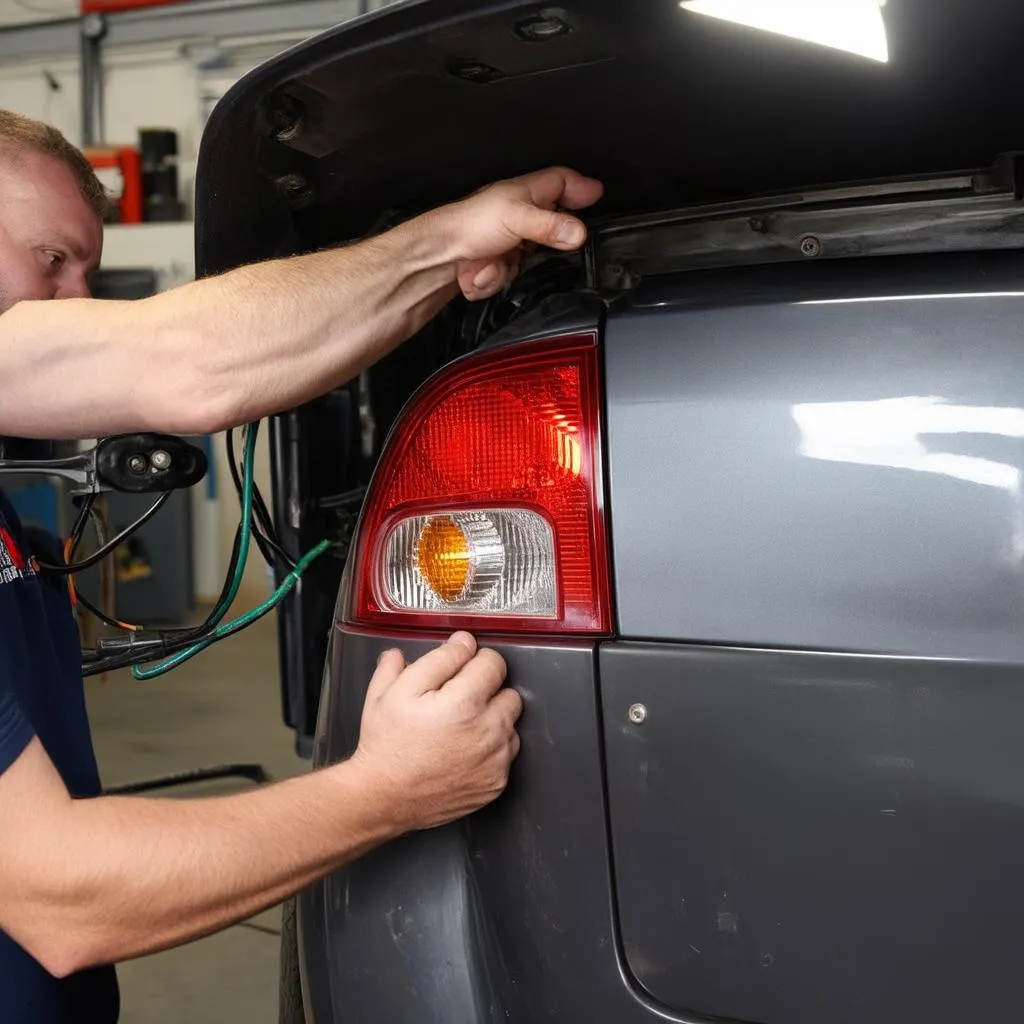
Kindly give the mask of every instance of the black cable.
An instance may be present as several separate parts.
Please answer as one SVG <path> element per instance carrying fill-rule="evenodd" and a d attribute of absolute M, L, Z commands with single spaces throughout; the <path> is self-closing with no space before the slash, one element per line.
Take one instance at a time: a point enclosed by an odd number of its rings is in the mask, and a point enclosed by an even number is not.
<path fill-rule="evenodd" d="M 60 566 L 52 565 L 42 562 L 38 563 L 48 570 L 66 575 L 77 573 L 97 564 L 110 554 L 136 532 L 158 512 L 170 497 L 172 492 L 165 492 L 157 500 L 141 517 L 102 546 L 81 562 L 67 564 Z"/>
<path fill-rule="evenodd" d="M 258 525 L 264 534 L 264 538 L 278 550 L 286 559 L 290 560 L 285 552 L 279 547 L 273 522 L 259 487 L 254 480 L 253 485 L 253 494 L 254 526 Z M 243 491 L 243 485 L 239 474 L 234 450 L 233 431 L 229 430 L 227 434 L 227 448 L 231 473 L 236 490 L 241 501 Z"/>
<path fill-rule="evenodd" d="M 140 637 L 140 644 L 154 644 L 143 653 L 139 648 L 84 662 L 83 675 L 88 677 L 162 659 L 211 636 L 220 624 L 213 618 L 229 594 L 241 554 L 242 523 L 236 530 L 229 564 L 222 590 L 211 612 L 201 624 L 192 628 L 161 632 L 156 639 Z M 275 553 L 288 568 L 294 568 L 296 563 L 283 548 L 277 538 L 268 509 L 257 487 L 253 483 L 253 512 L 251 518 L 252 536 L 270 566 L 275 568 Z M 125 539 L 158 509 L 161 501 L 138 522 L 103 547 L 104 555 L 98 552 L 86 562 L 97 561 Z M 233 434 L 230 430 L 227 435 L 229 465 L 233 481 L 241 499 L 243 492 L 243 484 L 240 478 L 234 451 Z M 87 609 L 109 625 L 121 628 L 117 622 L 103 615 L 86 602 L 82 602 Z M 74 572 L 87 564 L 70 567 Z M 273 608 L 267 608 L 259 617 L 269 613 Z"/>
<path fill-rule="evenodd" d="M 192 645 L 195 641 L 195 637 L 185 634 L 191 631 L 182 631 L 183 635 L 179 637 L 162 637 L 159 647 L 149 652 L 143 657 L 136 651 L 129 650 L 122 654 L 111 655 L 95 662 L 84 662 L 83 667 L 83 676 L 88 677 L 103 674 L 160 659 Z"/>
<path fill-rule="evenodd" d="M 240 556 L 241 540 L 241 523 L 235 533 L 229 565 L 221 592 L 210 613 L 201 625 L 174 632 L 181 635 L 164 636 L 161 645 L 141 658 L 137 651 L 129 650 L 121 654 L 111 655 L 101 660 L 83 665 L 83 676 L 88 677 L 98 675 L 161 659 L 204 639 L 212 635 L 217 625 L 212 621 L 214 613 L 227 597 Z"/>
<path fill-rule="evenodd" d="M 253 538 L 265 561 L 270 567 L 276 569 L 277 565 L 274 555 L 290 570 L 294 568 L 296 563 L 284 548 L 276 534 L 271 516 L 258 486 L 253 482 L 253 517 L 252 532 Z M 227 430 L 226 440 L 229 468 L 235 488 L 241 501 L 243 486 L 238 470 L 234 446 L 233 430 Z"/>
<path fill-rule="evenodd" d="M 348 509 L 361 505 L 365 498 L 367 487 L 359 487 L 340 494 L 327 496 L 317 500 L 316 505 L 322 509 Z"/>
<path fill-rule="evenodd" d="M 93 605 L 80 591 L 76 590 L 75 601 L 93 616 L 106 625 L 123 633 L 127 624 L 119 621 L 108 616 Z"/>
<path fill-rule="evenodd" d="M 234 538 L 232 550 L 227 571 L 222 589 L 210 613 L 201 625 L 192 631 L 198 639 L 211 631 L 217 625 L 213 621 L 215 611 L 223 604 L 229 594 L 240 557 L 241 549 L 241 524 L 238 525 Z"/>
<path fill-rule="evenodd" d="M 96 499 L 94 492 L 85 496 L 80 506 L 78 515 L 74 524 L 69 538 L 71 543 L 68 549 L 66 561 L 71 561 L 84 533 L 85 526 L 92 514 Z"/>

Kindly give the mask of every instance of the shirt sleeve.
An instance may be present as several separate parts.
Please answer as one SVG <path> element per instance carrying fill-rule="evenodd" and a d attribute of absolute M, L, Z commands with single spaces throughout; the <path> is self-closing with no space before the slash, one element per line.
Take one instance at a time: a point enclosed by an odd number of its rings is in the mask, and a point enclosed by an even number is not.
<path fill-rule="evenodd" d="M 6 771 L 18 758 L 28 745 L 34 735 L 34 731 L 24 715 L 14 694 L 7 689 L 4 683 L 0 680 L 0 774 Z"/>

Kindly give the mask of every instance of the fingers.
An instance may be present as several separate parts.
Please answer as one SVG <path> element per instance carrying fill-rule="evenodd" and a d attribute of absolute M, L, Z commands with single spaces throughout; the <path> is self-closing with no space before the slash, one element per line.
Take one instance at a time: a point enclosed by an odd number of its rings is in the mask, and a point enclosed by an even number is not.
<path fill-rule="evenodd" d="M 477 261 L 461 266 L 458 273 L 459 285 L 467 299 L 471 301 L 481 301 L 492 297 L 506 288 L 518 273 L 519 266 L 517 260 L 502 260 L 495 261 Z"/>
<path fill-rule="evenodd" d="M 470 261 L 460 265 L 458 273 L 459 285 L 466 297 L 472 301 L 477 301 L 489 298 L 498 293 L 507 283 L 506 267 L 504 259 Z"/>
<path fill-rule="evenodd" d="M 516 690 L 509 688 L 501 689 L 490 702 L 490 706 L 501 718 L 509 728 L 513 728 L 523 713 L 523 703 L 522 698 Z"/>
<path fill-rule="evenodd" d="M 603 195 L 604 189 L 603 184 L 598 180 L 586 177 L 569 168 L 563 167 L 552 167 L 513 179 L 518 183 L 527 186 L 533 203 L 550 208 L 561 206 L 570 209 L 583 209 L 592 205 L 599 201 Z"/>
<path fill-rule="evenodd" d="M 518 201 L 509 204 L 503 215 L 503 222 L 506 232 L 525 242 L 532 242 L 565 251 L 578 249 L 586 240 L 586 229 L 582 221 L 572 215 L 538 207 L 526 201 Z"/>
<path fill-rule="evenodd" d="M 507 673 L 505 660 L 493 650 L 483 649 L 457 672 L 444 687 L 445 694 L 457 699 L 465 699 L 484 706 L 502 689 Z"/>
<path fill-rule="evenodd" d="M 387 688 L 391 686 L 406 667 L 404 656 L 400 650 L 395 649 L 383 652 L 380 656 L 377 668 L 372 677 L 368 686 L 366 697 L 366 704 L 378 701 Z"/>
<path fill-rule="evenodd" d="M 460 632 L 455 634 L 444 644 L 430 652 L 408 666 L 395 682 L 406 692 L 415 697 L 433 690 L 438 690 L 462 669 L 476 655 L 476 641 L 469 633 Z"/>

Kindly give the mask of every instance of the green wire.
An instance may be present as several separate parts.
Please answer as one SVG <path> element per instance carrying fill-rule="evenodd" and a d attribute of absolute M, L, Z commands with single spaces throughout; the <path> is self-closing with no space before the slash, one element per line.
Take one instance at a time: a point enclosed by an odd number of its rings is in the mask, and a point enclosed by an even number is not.
<path fill-rule="evenodd" d="M 207 637 L 150 668 L 135 666 L 132 670 L 133 677 L 139 681 L 147 681 L 171 671 L 215 643 L 244 629 L 279 605 L 295 586 L 309 565 L 329 549 L 332 543 L 325 539 L 303 557 L 289 573 L 272 595 L 254 609 L 216 628 L 211 636 Z"/>
<path fill-rule="evenodd" d="M 246 427 L 244 433 L 243 476 L 243 488 L 241 508 L 241 529 L 239 551 L 231 586 L 208 620 L 210 626 L 215 626 L 221 622 L 236 598 L 242 582 L 251 544 L 252 514 L 253 505 L 255 449 L 259 424 L 255 423 Z"/>
<path fill-rule="evenodd" d="M 215 627 L 211 635 L 148 668 L 137 665 L 132 668 L 132 677 L 138 681 L 148 681 L 167 673 L 215 643 L 245 628 L 276 607 L 296 585 L 310 564 L 331 547 L 327 539 L 316 546 L 300 560 L 270 597 L 254 609 L 226 623 L 221 622 L 237 596 L 243 578 L 252 536 L 251 524 L 253 504 L 255 448 L 258 424 L 253 424 L 246 428 L 243 462 L 243 485 L 239 555 L 230 587 L 209 618 L 209 624 Z"/>

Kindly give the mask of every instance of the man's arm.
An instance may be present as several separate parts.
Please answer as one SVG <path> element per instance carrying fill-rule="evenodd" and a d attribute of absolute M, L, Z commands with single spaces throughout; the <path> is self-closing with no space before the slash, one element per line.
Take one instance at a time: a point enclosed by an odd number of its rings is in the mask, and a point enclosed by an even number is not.
<path fill-rule="evenodd" d="M 516 272 L 523 244 L 536 243 L 564 250 L 579 248 L 586 235 L 581 221 L 555 208 L 583 208 L 601 197 L 601 185 L 566 169 L 551 169 L 492 186 L 467 199 L 418 218 L 380 236 L 346 248 L 249 266 L 137 302 L 102 302 L 85 299 L 19 303 L 0 319 L 0 371 L 7 393 L 0 409 L 0 434 L 46 437 L 93 437 L 141 428 L 184 434 L 213 432 L 293 407 L 346 382 L 414 334 L 461 290 L 471 299 L 487 298 L 505 286 Z"/>
<path fill-rule="evenodd" d="M 359 747 L 350 761 L 242 795 L 198 800 L 102 798 L 73 801 L 37 739 L 0 779 L 0 926 L 54 974 L 62 977 L 92 965 L 121 961 L 195 939 L 225 927 L 279 901 L 381 843 L 410 830 L 433 827 L 466 815 L 494 799 L 504 788 L 519 743 L 514 726 L 523 705 L 515 691 L 504 689 L 505 663 L 493 651 L 478 651 L 471 636 L 460 634 L 407 668 L 399 651 L 384 655 L 368 690 Z"/>

